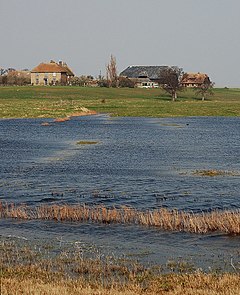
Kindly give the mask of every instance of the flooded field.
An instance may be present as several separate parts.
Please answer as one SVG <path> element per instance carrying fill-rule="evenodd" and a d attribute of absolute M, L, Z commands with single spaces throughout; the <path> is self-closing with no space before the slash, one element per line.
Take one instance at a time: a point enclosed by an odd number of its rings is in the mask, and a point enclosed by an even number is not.
<path fill-rule="evenodd" d="M 240 118 L 203 117 L 158 119 L 142 118 L 113 118 L 103 115 L 86 117 L 76 117 L 64 122 L 56 122 L 50 119 L 42 119 L 0 120 L 0 200 L 4 202 L 24 203 L 30 206 L 38 206 L 42 204 L 71 204 L 84 203 L 90 206 L 103 205 L 109 207 L 130 206 L 140 210 L 163 208 L 182 210 L 195 213 L 216 210 L 234 210 L 240 208 Z M 224 235 L 220 233 L 202 235 L 161 231 L 156 228 L 148 228 L 135 225 L 102 225 L 98 224 L 44 221 L 25 221 L 1 219 L 0 236 L 2 240 L 11 239 L 34 245 L 50 245 L 56 249 L 67 247 L 74 249 L 78 245 L 85 251 L 95 248 L 102 253 L 127 256 L 138 259 L 146 263 L 159 263 L 164 264 L 170 261 L 185 261 L 204 269 L 213 268 L 227 270 L 231 270 L 233 265 L 239 265 L 240 249 L 240 237 Z"/>

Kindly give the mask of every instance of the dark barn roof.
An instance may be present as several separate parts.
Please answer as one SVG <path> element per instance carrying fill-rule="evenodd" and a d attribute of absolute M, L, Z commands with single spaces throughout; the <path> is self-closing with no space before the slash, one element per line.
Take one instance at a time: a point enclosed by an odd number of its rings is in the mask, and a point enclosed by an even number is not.
<path fill-rule="evenodd" d="M 146 77 L 153 80 L 156 79 L 158 79 L 162 70 L 168 68 L 168 66 L 130 66 L 120 73 L 120 76 L 124 76 L 130 78 L 137 78 Z"/>

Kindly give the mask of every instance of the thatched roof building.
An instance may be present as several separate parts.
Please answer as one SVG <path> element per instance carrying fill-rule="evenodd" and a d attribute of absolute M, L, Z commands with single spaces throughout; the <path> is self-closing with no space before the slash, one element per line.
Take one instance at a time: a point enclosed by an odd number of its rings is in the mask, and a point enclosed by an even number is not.
<path fill-rule="evenodd" d="M 204 84 L 211 83 L 211 82 L 207 74 L 197 72 L 199 73 L 185 73 L 183 76 L 182 81 L 182 85 L 186 87 L 198 87 Z"/>

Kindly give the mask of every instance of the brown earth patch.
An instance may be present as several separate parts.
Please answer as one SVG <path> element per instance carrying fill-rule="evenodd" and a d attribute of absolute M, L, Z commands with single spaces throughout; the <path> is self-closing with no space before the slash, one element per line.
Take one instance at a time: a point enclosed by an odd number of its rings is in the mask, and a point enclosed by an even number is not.
<path fill-rule="evenodd" d="M 72 118 L 70 117 L 86 116 L 92 115 L 96 115 L 97 113 L 96 111 L 90 110 L 84 107 L 81 107 L 79 111 L 69 114 L 67 117 L 61 118 L 57 118 L 53 121 L 56 122 L 63 122 L 68 121 Z"/>
<path fill-rule="evenodd" d="M 97 114 L 97 112 L 92 110 L 88 110 L 87 108 L 87 111 L 83 111 L 75 112 L 70 115 L 70 117 L 80 116 L 95 115 Z"/>
<path fill-rule="evenodd" d="M 69 117 L 66 117 L 62 118 L 58 118 L 54 119 L 54 122 L 63 122 L 68 121 L 71 119 Z"/>

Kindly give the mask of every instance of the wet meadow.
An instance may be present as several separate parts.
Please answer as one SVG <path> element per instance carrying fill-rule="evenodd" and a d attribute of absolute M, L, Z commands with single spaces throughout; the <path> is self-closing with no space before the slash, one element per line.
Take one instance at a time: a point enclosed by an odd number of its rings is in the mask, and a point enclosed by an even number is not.
<path fill-rule="evenodd" d="M 175 104 L 159 89 L 98 89 L 71 87 L 3 87 L 0 91 L 0 152 L 1 156 L 0 173 L 0 218 L 1 286 L 3 294 L 11 294 L 17 284 L 20 294 L 28 289 L 28 294 L 33 294 L 34 286 L 38 285 L 39 294 L 59 294 L 59 287 L 62 294 L 95 294 L 96 290 L 101 294 L 189 294 L 195 289 L 201 294 L 239 294 L 240 248 L 240 201 L 239 197 L 240 187 L 240 106 L 239 89 L 215 89 L 215 96 L 204 102 L 194 96 L 190 90 L 181 94 Z M 77 116 L 85 109 L 96 111 L 96 116 Z"/>

